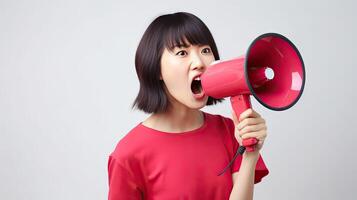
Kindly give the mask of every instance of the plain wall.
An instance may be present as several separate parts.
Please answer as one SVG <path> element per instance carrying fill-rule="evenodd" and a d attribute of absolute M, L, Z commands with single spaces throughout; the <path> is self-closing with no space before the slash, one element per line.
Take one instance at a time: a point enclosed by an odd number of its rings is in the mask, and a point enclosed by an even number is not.
<path fill-rule="evenodd" d="M 266 109 L 252 98 L 253 108 L 267 120 L 268 136 L 261 153 L 270 171 L 269 175 L 255 186 L 255 199 L 324 200 L 355 198 L 356 158 L 354 147 L 357 139 L 355 123 L 356 99 L 356 46 L 357 24 L 356 3 L 352 1 L 310 1 L 306 0 L 294 1 L 279 0 L 263 1 L 193 1 L 189 0 L 173 1 L 86 1 L 82 0 L 42 1 L 8 1 L 0 0 L 0 199 L 13 200 L 25 199 L 42 200 L 85 199 L 89 200 L 106 199 L 108 190 L 107 171 L 107 157 L 120 139 L 131 129 L 149 115 L 130 109 L 139 87 L 134 65 L 135 50 L 143 33 L 151 21 L 159 15 L 181 11 L 191 12 L 203 20 L 210 29 L 216 41 L 222 60 L 232 58 L 244 54 L 251 41 L 261 33 L 276 32 L 285 35 L 297 46 L 304 60 L 306 71 L 306 83 L 304 92 L 299 102 L 289 110 L 279 112 Z M 224 103 L 203 109 L 204 111 L 230 117 L 230 106 L 228 98 Z"/>

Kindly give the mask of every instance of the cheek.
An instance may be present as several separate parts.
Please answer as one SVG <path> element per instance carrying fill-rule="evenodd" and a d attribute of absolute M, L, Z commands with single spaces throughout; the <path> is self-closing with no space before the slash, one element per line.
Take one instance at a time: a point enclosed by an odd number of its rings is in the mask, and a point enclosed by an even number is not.
<path fill-rule="evenodd" d="M 161 72 L 165 83 L 168 88 L 180 88 L 184 86 L 185 80 L 189 79 L 188 78 L 187 71 L 184 63 L 174 60 L 170 60 L 162 63 Z"/>
<path fill-rule="evenodd" d="M 204 61 L 206 66 L 209 66 L 213 61 L 214 63 L 215 59 L 213 55 L 212 55 L 208 57 L 206 57 Z"/>

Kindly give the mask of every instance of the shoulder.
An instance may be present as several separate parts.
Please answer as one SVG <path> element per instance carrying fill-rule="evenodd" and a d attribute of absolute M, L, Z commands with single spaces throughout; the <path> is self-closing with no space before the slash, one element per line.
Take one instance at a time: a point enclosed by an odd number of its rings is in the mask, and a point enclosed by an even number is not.
<path fill-rule="evenodd" d="M 208 121 L 213 124 L 217 126 L 224 126 L 230 130 L 234 129 L 234 123 L 232 119 L 219 114 L 215 114 L 207 113 L 205 111 L 206 117 L 207 115 L 209 119 Z"/>
<path fill-rule="evenodd" d="M 231 118 L 223 116 L 224 115 L 214 114 L 208 114 L 210 119 L 209 121 L 210 121 L 212 129 L 215 129 L 219 131 L 219 135 L 222 137 L 224 145 L 226 146 L 228 150 L 231 154 L 231 156 L 234 156 L 233 150 L 236 142 L 235 135 L 235 126 L 233 121 Z"/>
<path fill-rule="evenodd" d="M 141 152 L 143 148 L 143 143 L 144 145 L 143 139 L 140 133 L 140 129 L 139 125 L 132 129 L 121 138 L 116 144 L 109 156 L 116 159 L 117 161 L 124 162 L 132 162 L 134 161 L 136 156 L 135 155 Z"/>

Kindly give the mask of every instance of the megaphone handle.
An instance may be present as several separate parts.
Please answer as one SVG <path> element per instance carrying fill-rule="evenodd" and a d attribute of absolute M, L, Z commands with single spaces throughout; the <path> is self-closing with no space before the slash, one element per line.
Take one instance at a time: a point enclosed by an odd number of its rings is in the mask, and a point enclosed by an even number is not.
<path fill-rule="evenodd" d="M 237 117 L 235 118 L 239 119 L 240 114 L 251 107 L 250 99 L 250 95 L 244 94 L 240 94 L 242 95 L 233 96 L 230 98 L 231 104 L 233 108 L 234 113 Z M 243 154 L 246 150 L 250 152 L 255 150 L 255 144 L 257 143 L 257 139 L 255 138 L 249 138 L 242 141 L 242 146 L 239 146 L 233 158 L 230 162 L 218 176 L 220 176 L 225 173 L 234 162 L 238 155 L 243 155 Z"/>
<path fill-rule="evenodd" d="M 246 110 L 250 108 L 251 108 L 250 95 L 248 94 L 239 94 L 241 95 L 233 96 L 230 99 L 232 107 L 237 119 L 239 119 L 239 116 Z M 250 152 L 251 152 L 255 150 L 255 146 L 257 143 L 258 142 L 256 138 L 250 138 L 243 140 L 243 146 L 245 146 L 247 151 Z"/>

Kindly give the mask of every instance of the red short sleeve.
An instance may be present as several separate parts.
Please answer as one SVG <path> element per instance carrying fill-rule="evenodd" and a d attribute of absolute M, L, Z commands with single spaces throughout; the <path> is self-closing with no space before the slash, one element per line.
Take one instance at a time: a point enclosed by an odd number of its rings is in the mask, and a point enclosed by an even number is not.
<path fill-rule="evenodd" d="M 259 155 L 259 158 L 256 165 L 255 172 L 255 180 L 254 182 L 255 184 L 261 182 L 262 178 L 268 175 L 269 171 L 266 166 L 261 155 Z M 226 118 L 226 120 L 228 124 L 229 129 L 231 138 L 233 145 L 233 156 L 236 153 L 239 146 L 239 144 L 235 137 L 234 133 L 235 127 L 233 120 L 229 118 Z M 231 169 L 231 173 L 233 173 L 239 171 L 241 164 L 242 160 L 242 156 L 239 155 L 236 159 L 232 165 Z"/>
<path fill-rule="evenodd" d="M 133 173 L 132 173 L 118 162 L 113 156 L 109 156 L 108 163 L 108 175 L 109 187 L 108 200 L 137 200 L 141 199 L 141 191 L 138 183 L 133 176 Z"/>

